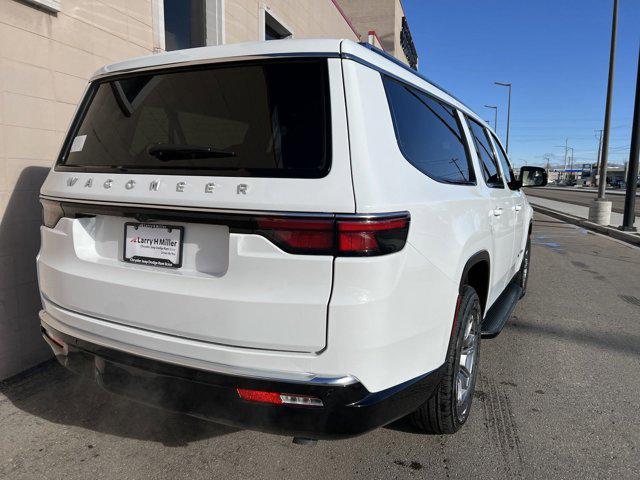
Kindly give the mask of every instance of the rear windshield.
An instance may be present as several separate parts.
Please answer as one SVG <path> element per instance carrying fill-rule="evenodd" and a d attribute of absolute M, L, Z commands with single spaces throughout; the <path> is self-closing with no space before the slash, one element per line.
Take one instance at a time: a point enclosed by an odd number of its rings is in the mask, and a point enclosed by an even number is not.
<path fill-rule="evenodd" d="M 91 90 L 67 139 L 58 163 L 58 170 L 101 172 L 116 172 L 240 176 L 318 178 L 326 175 L 330 167 L 330 122 L 327 66 L 326 59 L 303 59 L 217 66 L 187 70 L 175 70 L 122 77 L 92 85 Z"/>

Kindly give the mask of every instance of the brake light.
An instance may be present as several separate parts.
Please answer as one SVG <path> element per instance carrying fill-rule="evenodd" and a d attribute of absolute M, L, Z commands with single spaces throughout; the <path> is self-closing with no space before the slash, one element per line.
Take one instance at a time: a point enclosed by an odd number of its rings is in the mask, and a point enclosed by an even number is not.
<path fill-rule="evenodd" d="M 370 219 L 338 219 L 338 255 L 352 255 L 356 256 L 379 255 L 390 253 L 401 250 L 406 242 L 410 217 L 406 215 L 398 218 Z"/>
<path fill-rule="evenodd" d="M 287 251 L 294 253 L 324 253 L 331 254 L 334 242 L 334 222 L 330 219 L 293 219 L 281 217 L 266 217 L 257 219 L 258 228 L 257 232 L 267 237 L 277 245 Z"/>
<path fill-rule="evenodd" d="M 257 217 L 254 233 L 264 236 L 288 253 L 342 256 L 370 256 L 388 254 L 401 250 L 406 242 L 410 220 L 408 212 L 395 215 L 341 215 L 333 217 L 313 218 Z"/>

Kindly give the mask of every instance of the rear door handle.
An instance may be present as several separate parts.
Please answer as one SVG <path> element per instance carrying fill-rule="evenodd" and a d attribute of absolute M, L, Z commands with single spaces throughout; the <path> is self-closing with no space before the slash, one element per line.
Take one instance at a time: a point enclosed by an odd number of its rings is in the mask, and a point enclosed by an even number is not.
<path fill-rule="evenodd" d="M 503 211 L 503 210 L 500 206 L 492 211 L 494 216 L 498 217 L 502 215 Z"/>
<path fill-rule="evenodd" d="M 522 209 L 522 205 L 520 204 L 516 204 L 514 208 L 516 212 L 521 211 Z"/>

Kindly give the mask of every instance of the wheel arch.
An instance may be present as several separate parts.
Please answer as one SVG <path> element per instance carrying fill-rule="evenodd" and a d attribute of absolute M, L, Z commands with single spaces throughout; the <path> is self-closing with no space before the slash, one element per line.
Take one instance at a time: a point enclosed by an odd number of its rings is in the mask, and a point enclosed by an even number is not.
<path fill-rule="evenodd" d="M 486 310 L 486 306 L 489 292 L 491 268 L 490 257 L 488 251 L 482 250 L 471 256 L 467 261 L 463 269 L 460 281 L 459 290 L 461 292 L 463 287 L 467 285 L 474 288 L 479 297 L 483 314 Z"/>

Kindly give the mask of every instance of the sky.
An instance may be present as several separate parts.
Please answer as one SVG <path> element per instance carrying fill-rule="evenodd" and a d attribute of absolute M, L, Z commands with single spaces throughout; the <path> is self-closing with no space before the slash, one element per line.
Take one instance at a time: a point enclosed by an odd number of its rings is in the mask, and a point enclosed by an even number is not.
<path fill-rule="evenodd" d="M 511 121 L 509 155 L 515 165 L 544 165 L 544 154 L 552 154 L 551 163 L 563 163 L 565 138 L 574 150 L 575 164 L 596 162 L 598 146 L 598 129 L 603 129 L 609 57 L 613 0 L 402 0 L 418 55 L 420 72 L 452 93 L 493 125 L 493 110 L 483 108 L 485 104 L 498 105 L 498 132 L 504 144 L 506 136 L 507 104 L 507 88 L 493 85 L 493 81 L 512 82 Z M 609 157 L 609 163 L 622 164 L 628 160 L 640 38 L 640 0 L 619 0 L 618 28 Z"/>

